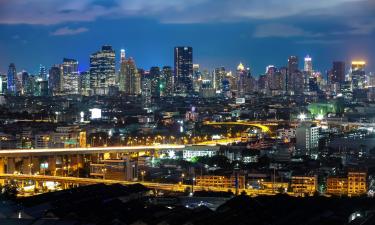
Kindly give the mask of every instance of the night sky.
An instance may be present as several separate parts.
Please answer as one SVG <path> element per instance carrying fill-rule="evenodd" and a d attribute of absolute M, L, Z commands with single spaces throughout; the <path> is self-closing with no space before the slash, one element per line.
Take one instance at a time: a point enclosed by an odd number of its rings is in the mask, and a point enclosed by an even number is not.
<path fill-rule="evenodd" d="M 264 73 L 266 65 L 285 66 L 289 55 L 296 55 L 300 57 L 300 68 L 304 56 L 308 54 L 313 58 L 314 70 L 324 71 L 330 68 L 333 60 L 341 60 L 348 61 L 362 59 L 368 62 L 368 71 L 375 71 L 375 0 L 104 0 L 0 0 L 0 73 L 6 73 L 9 63 L 14 62 L 19 72 L 22 68 L 35 74 L 41 63 L 47 67 L 62 62 L 63 57 L 79 59 L 81 72 L 88 68 L 90 54 L 100 49 L 102 44 L 111 44 L 118 54 L 121 48 L 125 48 L 127 56 L 133 56 L 138 67 L 148 69 L 152 66 L 173 65 L 173 46 L 188 45 L 193 47 L 194 63 L 200 64 L 202 68 L 212 69 L 218 66 L 224 66 L 232 70 L 241 61 L 252 69 L 253 74 Z"/>

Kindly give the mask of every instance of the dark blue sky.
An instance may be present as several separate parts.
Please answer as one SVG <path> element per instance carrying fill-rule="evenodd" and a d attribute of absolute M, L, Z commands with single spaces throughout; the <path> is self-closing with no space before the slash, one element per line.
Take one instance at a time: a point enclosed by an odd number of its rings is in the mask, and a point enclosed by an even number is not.
<path fill-rule="evenodd" d="M 48 67 L 61 62 L 63 57 L 79 59 L 81 71 L 87 69 L 90 54 L 98 50 L 104 44 L 111 44 L 118 54 L 121 47 L 125 48 L 128 56 L 134 57 L 138 66 L 147 69 L 152 66 L 173 65 L 173 47 L 179 45 L 189 45 L 193 47 L 195 63 L 201 64 L 202 68 L 212 69 L 218 66 L 224 66 L 233 70 L 239 62 L 243 62 L 252 69 L 254 74 L 263 73 L 267 65 L 285 66 L 289 55 L 296 55 L 300 57 L 300 66 L 305 55 L 309 54 L 313 59 L 314 68 L 323 72 L 330 68 L 333 60 L 343 60 L 348 61 L 362 59 L 368 62 L 368 71 L 375 71 L 375 1 L 371 0 L 239 0 L 101 0 L 16 0 L 12 1 L 0 0 L 0 72 L 5 73 L 10 62 L 14 62 L 18 70 L 25 69 L 31 72 L 37 72 L 40 63 Z"/>

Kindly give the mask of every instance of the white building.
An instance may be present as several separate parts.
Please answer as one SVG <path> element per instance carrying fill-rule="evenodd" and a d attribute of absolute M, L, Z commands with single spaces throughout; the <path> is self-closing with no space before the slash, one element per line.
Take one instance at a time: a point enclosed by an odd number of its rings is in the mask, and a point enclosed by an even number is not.
<path fill-rule="evenodd" d="M 313 150 L 317 150 L 318 149 L 319 139 L 319 127 L 314 126 L 309 123 L 301 123 L 299 127 L 296 130 L 296 153 L 299 155 L 307 155 L 307 154 L 311 155 Z"/>
<path fill-rule="evenodd" d="M 206 156 L 211 157 L 215 155 L 216 155 L 220 148 L 220 146 L 187 146 L 183 151 L 183 159 L 189 161 L 193 158 L 195 157 L 199 157 Z"/>

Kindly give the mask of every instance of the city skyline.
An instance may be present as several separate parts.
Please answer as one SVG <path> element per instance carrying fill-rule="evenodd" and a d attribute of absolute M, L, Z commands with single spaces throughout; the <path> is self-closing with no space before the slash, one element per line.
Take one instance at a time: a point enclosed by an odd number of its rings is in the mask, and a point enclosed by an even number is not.
<path fill-rule="evenodd" d="M 224 1 L 215 2 L 198 0 L 191 2 L 184 1 L 176 3 L 162 1 L 153 2 L 131 1 L 126 5 L 121 1 L 110 1 L 105 4 L 92 1 L 55 3 L 51 1 L 42 5 L 39 1 L 1 2 L 0 30 L 4 35 L 0 39 L 0 72 L 5 73 L 10 62 L 14 62 L 19 70 L 25 69 L 31 72 L 36 71 L 39 63 L 48 67 L 65 57 L 77 59 L 80 63 L 81 70 L 87 70 L 89 63 L 88 55 L 104 44 L 110 44 L 118 54 L 122 47 L 137 61 L 137 66 L 145 69 L 155 66 L 173 65 L 173 46 L 192 46 L 194 50 L 194 63 L 200 63 L 202 68 L 213 69 L 220 66 L 233 69 L 241 62 L 249 66 L 255 75 L 261 74 L 269 64 L 280 66 L 286 65 L 287 56 L 296 55 L 301 58 L 309 54 L 313 59 L 313 66 L 323 72 L 331 67 L 332 61 L 366 60 L 368 71 L 374 71 L 373 59 L 375 18 L 372 13 L 375 7 L 371 1 L 362 0 L 358 1 L 342 0 L 328 1 L 316 1 L 312 3 L 301 3 L 290 0 L 282 4 L 270 0 L 262 4 L 258 1 L 251 2 L 239 1 L 231 5 Z M 211 10 L 208 5 L 215 5 Z M 117 55 L 116 62 L 120 61 Z"/>

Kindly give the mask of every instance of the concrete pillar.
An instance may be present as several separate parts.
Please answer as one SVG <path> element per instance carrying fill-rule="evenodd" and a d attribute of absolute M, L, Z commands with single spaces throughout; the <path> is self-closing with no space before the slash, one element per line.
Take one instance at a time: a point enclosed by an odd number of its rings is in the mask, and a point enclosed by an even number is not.
<path fill-rule="evenodd" d="M 7 162 L 7 173 L 9 174 L 13 174 L 15 171 L 15 159 L 10 157 L 8 157 Z"/>
<path fill-rule="evenodd" d="M 56 156 L 49 156 L 48 159 L 48 168 L 51 174 L 51 175 L 55 175 L 56 167 Z"/>

